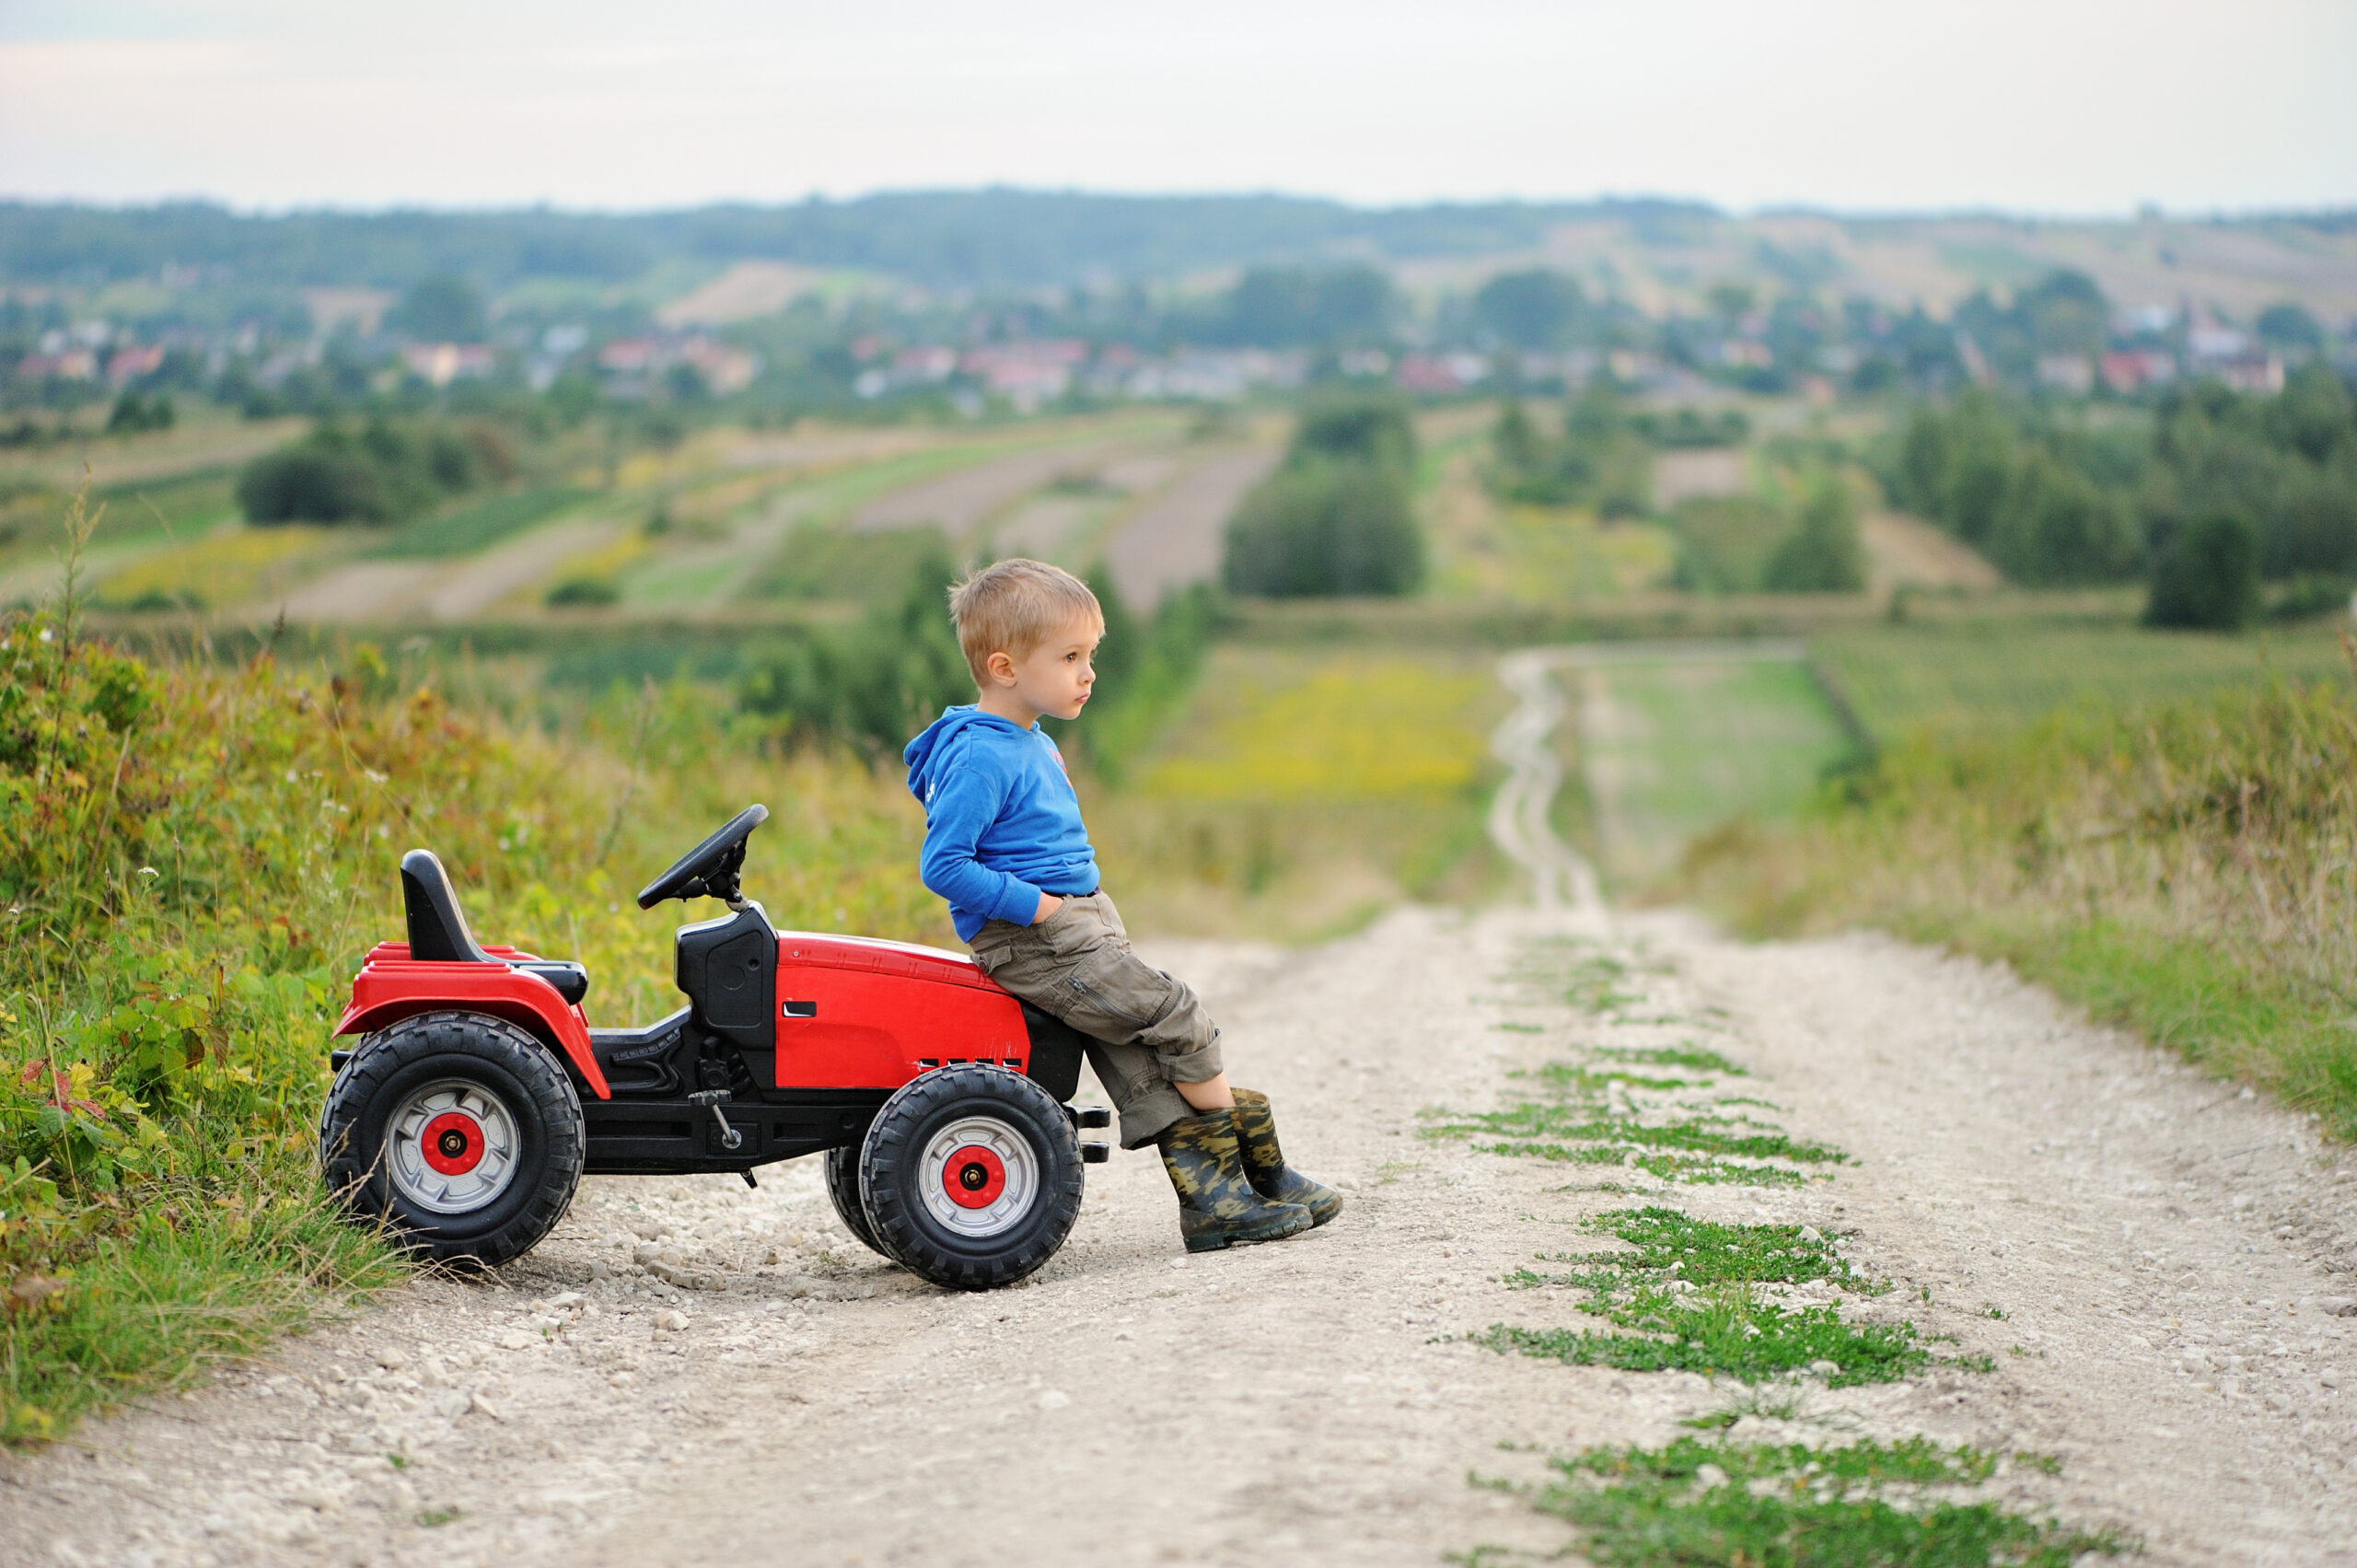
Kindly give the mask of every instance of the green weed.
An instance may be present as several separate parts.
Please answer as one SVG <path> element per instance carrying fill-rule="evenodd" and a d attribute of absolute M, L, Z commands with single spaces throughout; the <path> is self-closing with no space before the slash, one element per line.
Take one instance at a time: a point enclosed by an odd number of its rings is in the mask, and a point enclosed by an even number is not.
<path fill-rule="evenodd" d="M 1829 1242 L 1805 1235 L 1803 1226 L 1783 1225 L 1729 1225 L 1700 1220 L 1672 1208 L 1651 1206 L 1609 1212 L 1582 1221 L 1582 1229 L 1615 1237 L 1631 1247 L 1629 1251 L 1551 1255 L 1549 1260 L 1598 1264 L 1605 1272 L 1557 1283 L 1584 1283 L 1608 1275 L 1623 1280 L 1641 1274 L 1674 1275 L 1697 1286 L 1724 1283 L 1790 1284 L 1822 1280 L 1856 1291 L 1865 1287 Z"/>
<path fill-rule="evenodd" d="M 1673 1047 L 1600 1046 L 1596 1054 L 1621 1061 L 1650 1065 L 1674 1067 L 1729 1076 L 1747 1076 L 1747 1070 L 1713 1051 L 1689 1043 Z"/>
<path fill-rule="evenodd" d="M 1830 1385 L 1891 1381 L 1910 1375 L 1929 1360 L 1911 1324 L 1852 1326 L 1831 1307 L 1789 1308 L 1760 1299 L 1757 1287 L 1825 1282 L 1862 1294 L 1868 1288 L 1830 1245 L 1794 1225 L 1736 1225 L 1702 1221 L 1666 1207 L 1610 1211 L 1584 1222 L 1584 1228 L 1620 1238 L 1629 1250 L 1544 1255 L 1541 1260 L 1582 1265 L 1570 1272 L 1542 1274 L 1526 1268 L 1505 1277 L 1508 1286 L 1570 1285 L 1591 1293 L 1583 1309 L 1634 1334 L 1492 1327 L 1484 1342 L 1492 1348 L 1639 1370 L 1672 1368 L 1731 1376 L 1753 1384 L 1831 1362 Z"/>
<path fill-rule="evenodd" d="M 1608 1446 L 1550 1461 L 1557 1474 L 1531 1495 L 1532 1505 L 1583 1530 L 1582 1553 L 1607 1568 L 2066 1568 L 2084 1553 L 2119 1554 L 2129 1544 L 2109 1530 L 2091 1531 L 2011 1512 L 2000 1504 L 1968 1496 L 1995 1475 L 1995 1457 L 1969 1447 L 1944 1449 L 1920 1437 L 1887 1445 L 1866 1441 L 1831 1449 L 1801 1446 L 1737 1446 L 1683 1437 L 1658 1450 Z"/>
<path fill-rule="evenodd" d="M 1537 1330 L 1497 1324 L 1475 1341 L 1495 1350 L 1636 1371 L 1681 1370 L 1757 1383 L 1801 1373 L 1818 1361 L 1831 1362 L 1837 1369 L 1825 1375 L 1829 1388 L 1898 1381 L 1917 1372 L 1930 1361 L 1912 1324 L 1850 1325 L 1830 1307 L 1783 1308 L 1731 1288 L 1692 1303 L 1649 1290 L 1607 1310 L 1603 1315 L 1641 1333 L 1608 1333 L 1586 1330 Z"/>

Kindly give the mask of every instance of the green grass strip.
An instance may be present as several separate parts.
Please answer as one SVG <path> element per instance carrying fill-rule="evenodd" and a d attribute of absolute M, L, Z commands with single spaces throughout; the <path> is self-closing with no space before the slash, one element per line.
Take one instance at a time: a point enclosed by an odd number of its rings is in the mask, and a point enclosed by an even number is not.
<path fill-rule="evenodd" d="M 1644 1047 L 1602 1046 L 1596 1048 L 1596 1054 L 1629 1063 L 1663 1067 L 1674 1067 L 1723 1075 L 1747 1076 L 1747 1070 L 1709 1049 L 1688 1044 L 1675 1047 Z"/>
<path fill-rule="evenodd" d="M 1582 1221 L 1582 1229 L 1615 1237 L 1631 1247 L 1631 1251 L 1545 1254 L 1542 1260 L 1596 1265 L 1601 1272 L 1546 1278 L 1538 1283 L 1573 1283 L 1618 1294 L 1606 1281 L 1630 1282 L 1635 1273 L 1673 1275 L 1699 1287 L 1719 1283 L 1797 1283 L 1824 1280 L 1854 1291 L 1867 1288 L 1829 1242 L 1805 1235 L 1803 1226 L 1789 1225 L 1728 1225 L 1701 1220 L 1665 1206 L 1609 1211 Z"/>
<path fill-rule="evenodd" d="M 1826 1375 L 1829 1387 L 1895 1382 L 1913 1375 L 1930 1361 L 1912 1323 L 1854 1325 L 1844 1322 L 1832 1306 L 1786 1309 L 1730 1290 L 1691 1305 L 1650 1291 L 1608 1312 L 1615 1320 L 1646 1330 L 1638 1334 L 1495 1325 L 1475 1341 L 1493 1350 L 1635 1371 L 1683 1370 L 1757 1384 L 1806 1370 L 1817 1361 L 1831 1362 L 1837 1370 Z"/>
<path fill-rule="evenodd" d="M 1485 1133 L 1517 1141 L 1604 1144 L 1672 1149 L 1749 1158 L 1782 1158 L 1799 1163 L 1839 1164 L 1848 1161 L 1845 1153 L 1830 1145 L 1794 1141 L 1779 1130 L 1744 1118 L 1694 1118 L 1661 1124 L 1648 1124 L 1630 1116 L 1598 1115 L 1592 1107 L 1523 1101 L 1502 1111 L 1456 1114 L 1426 1130 L 1428 1137 L 1466 1136 Z"/>
<path fill-rule="evenodd" d="M 1556 1473 L 1532 1495 L 1533 1506 L 1581 1528 L 1583 1556 L 1608 1568 L 2066 1568 L 2084 1554 L 2119 1555 L 2130 1545 L 2110 1530 L 2093 1531 L 2012 1512 L 1998 1503 L 1956 1496 L 1984 1484 L 1996 1472 L 1995 1456 L 1966 1446 L 1947 1450 L 1919 1437 L 1887 1446 L 1868 1441 L 1831 1449 L 1802 1446 L 1737 1446 L 1679 1438 L 1662 1450 L 1608 1446 L 1550 1461 Z"/>
<path fill-rule="evenodd" d="M 592 493 L 569 487 L 540 487 L 489 496 L 400 529 L 371 553 L 382 559 L 437 559 L 473 553 L 524 531 L 589 497 Z"/>

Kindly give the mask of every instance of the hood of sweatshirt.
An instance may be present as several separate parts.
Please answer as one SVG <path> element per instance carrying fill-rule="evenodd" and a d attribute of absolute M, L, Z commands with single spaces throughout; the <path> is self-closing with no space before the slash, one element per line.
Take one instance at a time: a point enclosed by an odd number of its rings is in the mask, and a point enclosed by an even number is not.
<path fill-rule="evenodd" d="M 947 706 L 941 716 L 911 741 L 904 749 L 908 787 L 920 803 L 927 800 L 934 768 L 946 753 L 952 741 L 965 730 L 978 726 L 997 727 L 1016 736 L 1024 733 L 1005 718 L 981 711 L 977 703 Z"/>

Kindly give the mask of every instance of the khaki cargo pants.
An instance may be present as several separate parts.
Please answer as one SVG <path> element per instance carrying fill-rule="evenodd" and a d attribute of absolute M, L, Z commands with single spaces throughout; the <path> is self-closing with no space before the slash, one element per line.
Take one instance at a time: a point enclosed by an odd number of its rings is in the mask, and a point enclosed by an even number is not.
<path fill-rule="evenodd" d="M 1204 1081 L 1223 1072 L 1217 1029 L 1189 986 L 1136 957 L 1114 903 L 1102 890 L 1084 897 L 1069 897 L 1048 921 L 1030 926 L 993 919 L 969 942 L 979 967 L 1001 986 L 1088 1036 L 1087 1058 L 1120 1116 L 1122 1147 L 1137 1149 L 1194 1110 L 1171 1085 Z"/>

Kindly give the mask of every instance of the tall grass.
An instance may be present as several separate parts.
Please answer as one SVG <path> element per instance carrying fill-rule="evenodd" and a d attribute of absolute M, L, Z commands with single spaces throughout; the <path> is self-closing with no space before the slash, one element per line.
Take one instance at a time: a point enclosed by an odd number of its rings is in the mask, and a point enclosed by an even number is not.
<path fill-rule="evenodd" d="M 1947 737 L 1922 730 L 1825 792 L 1798 825 L 1773 831 L 1739 824 L 1697 842 L 1682 871 L 1683 888 L 1757 933 L 1797 933 L 1863 921 L 2012 961 L 2023 973 L 2214 1068 L 2271 1089 L 2343 1138 L 2357 1136 L 2357 705 L 2344 681 L 2268 679 L 2137 712 L 2093 701 L 2062 710 L 2014 735 Z"/>
<path fill-rule="evenodd" d="M 899 783 L 837 756 L 775 759 L 738 737 L 719 700 L 679 687 L 580 710 L 554 733 L 451 703 L 430 684 L 398 686 L 365 655 L 343 671 L 292 669 L 264 655 L 241 665 L 142 661 L 83 638 L 72 594 L 58 610 L 0 619 L 0 1438 L 52 1436 L 89 1406 L 171 1384 L 305 1319 L 327 1298 L 397 1280 L 400 1266 L 367 1237 L 334 1223 L 319 1193 L 311 1150 L 332 1026 L 359 953 L 401 928 L 394 863 L 412 844 L 442 854 L 479 932 L 591 967 L 593 1017 L 622 1023 L 668 1010 L 671 910 L 642 914 L 631 898 L 638 884 L 749 799 L 765 799 L 775 814 L 754 845 L 748 883 L 781 923 L 943 941 L 946 922 L 913 874 L 923 820 Z"/>

